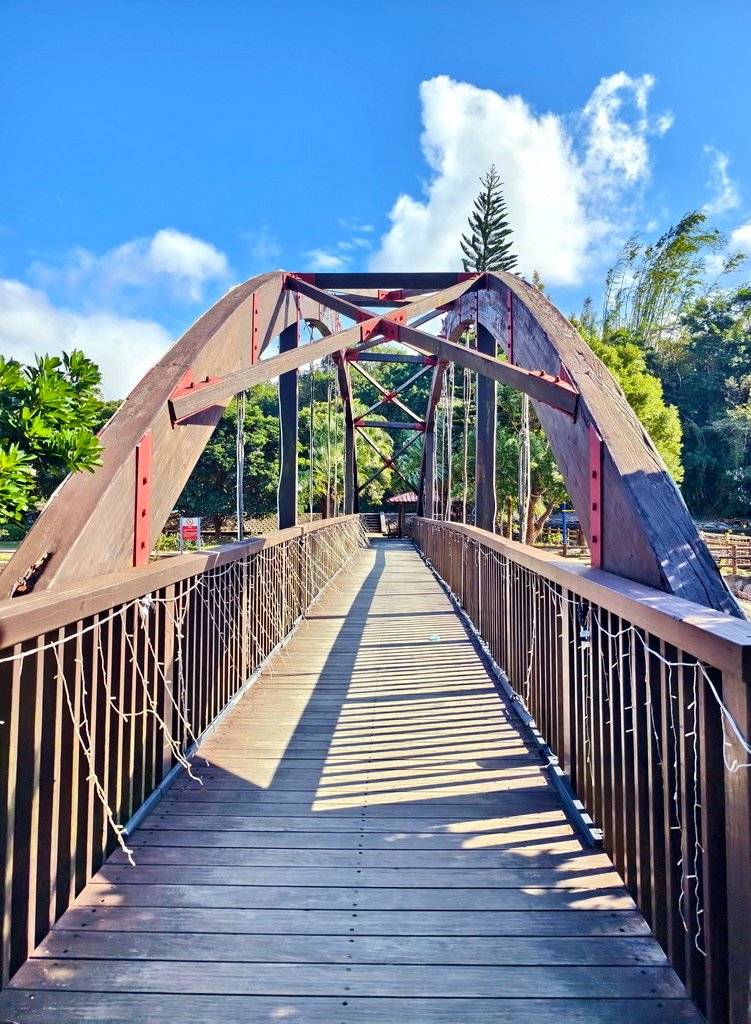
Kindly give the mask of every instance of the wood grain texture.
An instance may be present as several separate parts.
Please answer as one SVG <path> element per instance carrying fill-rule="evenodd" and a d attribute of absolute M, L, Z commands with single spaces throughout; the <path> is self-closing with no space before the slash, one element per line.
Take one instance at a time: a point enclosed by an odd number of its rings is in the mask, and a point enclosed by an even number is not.
<path fill-rule="evenodd" d="M 195 763 L 204 787 L 183 778 L 132 838 L 137 867 L 128 867 L 120 854 L 113 856 L 0 995 L 0 1015 L 26 1022 L 156 1019 L 349 1021 L 599 1021 L 610 1024 L 702 1021 L 605 855 L 582 846 L 513 713 L 502 701 L 472 641 L 436 582 L 407 543 L 384 540 L 363 554 L 360 566 L 314 609 L 284 654 L 259 680 L 202 749 Z"/>
<path fill-rule="evenodd" d="M 147 431 L 152 430 L 152 465 L 150 546 L 154 542 L 231 396 L 212 404 L 179 426 L 173 427 L 168 406 L 169 397 L 190 369 L 196 381 L 238 369 L 250 361 L 251 316 L 255 295 L 259 310 L 260 352 L 298 317 L 337 326 L 334 316 L 307 298 L 282 291 L 282 272 L 260 275 L 232 289 L 187 331 L 146 375 L 101 432 L 103 465 L 92 474 L 80 473 L 67 478 L 44 509 L 31 532 L 17 550 L 0 578 L 0 597 L 10 597 L 15 581 L 47 551 L 51 555 L 35 588 L 36 593 L 123 569 L 132 564 L 135 490 L 135 448 Z"/>
<path fill-rule="evenodd" d="M 585 343 L 577 331 L 541 292 L 515 275 L 499 272 L 486 275 L 487 290 L 458 299 L 449 315 L 444 329 L 455 338 L 464 324 L 478 318 L 505 349 L 506 343 L 506 298 L 510 288 L 513 306 L 513 363 L 555 375 L 564 372 L 580 394 L 580 406 L 575 422 L 533 399 L 535 411 L 546 434 L 586 534 L 590 534 L 588 428 L 594 426 L 604 442 L 603 479 L 603 569 L 737 617 L 743 614 L 726 586 L 662 460 L 610 372 Z"/>

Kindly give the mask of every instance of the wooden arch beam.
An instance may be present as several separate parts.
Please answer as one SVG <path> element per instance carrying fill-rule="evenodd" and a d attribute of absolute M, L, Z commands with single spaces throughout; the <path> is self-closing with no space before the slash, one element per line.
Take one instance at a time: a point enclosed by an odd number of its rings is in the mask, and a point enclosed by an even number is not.
<path fill-rule="evenodd" d="M 151 471 L 148 478 L 150 513 L 143 536 L 148 537 L 147 552 L 152 548 L 183 487 L 232 395 L 213 401 L 189 417 L 182 426 L 174 427 L 167 402 L 190 374 L 195 382 L 237 371 L 260 357 L 271 341 L 300 317 L 338 327 L 338 318 L 329 309 L 312 300 L 284 289 L 284 273 L 278 272 L 257 276 L 231 290 L 199 319 L 143 378 L 100 434 L 103 464 L 93 474 L 79 473 L 68 477 L 54 494 L 0 577 L 0 599 L 13 596 L 18 582 L 27 576 L 36 592 L 54 589 L 134 565 L 136 506 L 136 458 L 143 438 L 151 443 Z"/>
<path fill-rule="evenodd" d="M 147 529 L 141 522 L 139 535 L 150 549 L 230 398 L 240 391 L 341 349 L 382 336 L 473 370 L 530 394 L 584 526 L 604 569 L 733 615 L 741 614 L 694 525 L 677 488 L 613 378 L 575 330 L 541 293 L 512 274 L 328 274 L 293 276 L 279 272 L 259 276 L 235 288 L 200 318 L 148 373 L 102 432 L 103 464 L 94 474 L 77 474 L 67 479 L 54 495 L 0 578 L 0 597 L 11 596 L 20 577 L 37 575 L 36 590 L 52 589 L 127 567 L 134 563 L 136 508 L 151 508 Z M 512 316 L 513 364 L 459 346 L 450 339 L 465 321 L 477 320 L 506 348 L 507 305 Z M 328 324 L 331 336 L 260 362 L 263 351 L 299 317 Z M 411 293 L 409 302 L 383 316 L 373 316 L 339 296 L 330 295 L 325 289 Z M 449 306 L 445 337 L 437 338 L 405 323 L 423 312 Z M 137 491 L 136 461 L 143 444 L 153 454 L 146 495 Z M 353 328 L 337 330 L 336 313 L 353 317 Z M 203 387 L 184 390 L 189 374 L 194 381 L 214 380 Z M 171 410 L 184 424 L 175 428 Z"/>
<path fill-rule="evenodd" d="M 487 274 L 487 289 L 456 301 L 443 326 L 450 338 L 458 335 L 465 323 L 476 320 L 489 330 L 508 354 L 510 343 L 515 366 L 536 368 L 568 378 L 580 397 L 576 420 L 563 416 L 531 396 L 536 413 L 545 432 L 592 549 L 599 549 L 599 564 L 602 569 L 734 616 L 744 617 L 697 530 L 680 493 L 654 445 L 611 374 L 569 322 L 543 294 L 514 274 L 497 272 Z"/>

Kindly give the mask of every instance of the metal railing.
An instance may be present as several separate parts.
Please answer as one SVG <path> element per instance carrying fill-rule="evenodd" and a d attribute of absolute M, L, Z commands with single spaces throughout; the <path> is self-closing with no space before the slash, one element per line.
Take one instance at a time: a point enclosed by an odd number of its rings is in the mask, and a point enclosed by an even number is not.
<path fill-rule="evenodd" d="M 571 563 L 468 526 L 418 519 L 412 530 L 415 543 L 458 599 L 559 760 L 580 799 L 604 834 L 605 846 L 635 900 L 689 991 L 713 1024 L 748 1024 L 751 971 L 751 769 L 748 742 L 751 731 L 751 625 L 615 576 Z"/>
<path fill-rule="evenodd" d="M 357 515 L 298 527 L 217 550 L 165 559 L 146 567 L 92 580 L 75 588 L 0 603 L 0 856 L 3 862 L 2 980 L 4 985 L 100 867 L 118 841 L 125 847 L 128 832 L 122 828 L 180 769 L 202 735 L 295 628 L 295 624 L 363 542 Z"/>

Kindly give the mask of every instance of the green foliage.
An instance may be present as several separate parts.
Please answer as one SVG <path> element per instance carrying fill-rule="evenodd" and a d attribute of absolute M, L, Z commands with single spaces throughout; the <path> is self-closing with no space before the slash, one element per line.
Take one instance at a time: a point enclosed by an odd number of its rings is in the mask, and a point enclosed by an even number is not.
<path fill-rule="evenodd" d="M 480 180 L 483 187 L 474 202 L 474 208 L 468 219 L 469 235 L 462 235 L 460 244 L 463 254 L 463 265 L 465 272 L 493 270 L 515 271 L 517 257 L 511 252 L 512 244 L 510 237 L 512 230 L 508 224 L 506 206 L 502 191 L 502 182 L 493 164 L 490 169 Z"/>
<path fill-rule="evenodd" d="M 313 510 L 333 515 L 336 510 L 341 511 L 344 499 L 344 435 L 343 412 L 332 367 L 327 365 L 302 376 L 300 389 L 299 440 L 299 511 L 309 511 L 311 472 L 313 487 Z M 361 435 L 365 434 L 388 458 L 392 455 L 394 437 L 379 428 L 368 428 L 356 439 L 358 479 L 362 484 L 384 465 L 372 447 Z M 360 494 L 361 507 L 380 507 L 399 477 L 389 469 L 384 469 Z M 351 375 L 354 414 L 360 416 L 379 399 L 380 393 L 354 370 Z M 368 363 L 368 374 L 382 383 L 389 378 L 391 364 Z M 310 437 L 310 395 L 312 386 L 314 403 L 313 414 L 312 464 Z M 385 416 L 369 414 L 368 419 L 383 420 Z"/>
<path fill-rule="evenodd" d="M 706 228 L 706 214 L 695 211 L 687 214 L 651 245 L 643 245 L 638 235 L 632 236 L 624 246 L 606 279 L 602 321 L 604 338 L 622 331 L 648 349 L 656 349 L 673 338 L 679 330 L 682 313 L 701 293 L 712 290 L 723 275 L 738 268 L 745 258 L 740 254 L 721 257 L 727 242 L 719 230 Z M 712 285 L 706 285 L 707 258 L 711 256 L 721 258 L 720 272 Z"/>
<path fill-rule="evenodd" d="M 78 349 L 59 357 L 37 356 L 33 365 L 25 366 L 15 360 L 7 360 L 0 356 L 0 524 L 9 521 L 20 521 L 25 513 L 50 494 L 66 473 L 84 470 L 93 471 L 100 463 L 101 445 L 95 435 L 102 403 L 99 396 L 100 373 L 96 365 Z"/>
<path fill-rule="evenodd" d="M 681 483 L 685 470 L 681 464 L 682 432 L 677 408 L 665 401 L 662 383 L 658 376 L 649 372 L 644 351 L 623 331 L 612 333 L 604 340 L 598 331 L 591 314 L 591 306 L 587 303 L 581 319 L 572 321 L 594 352 L 611 372 L 622 389 L 627 400 L 652 440 L 676 482 Z"/>
<path fill-rule="evenodd" d="M 701 297 L 687 306 L 681 317 L 681 333 L 676 341 L 656 354 L 654 362 L 664 380 L 667 397 L 677 405 L 684 426 L 686 475 L 684 494 L 690 509 L 697 515 L 747 515 L 751 501 L 751 449 L 749 445 L 749 422 L 751 403 L 751 288 L 745 286 L 734 290 Z"/>
<path fill-rule="evenodd" d="M 212 521 L 217 535 L 221 533 L 224 518 L 236 512 L 236 459 L 237 401 L 232 400 L 197 463 L 176 504 L 176 510 L 182 515 L 202 516 Z M 277 411 L 277 392 L 275 384 L 262 384 L 248 392 L 244 429 L 246 455 L 243 494 L 246 511 L 251 515 L 260 517 L 275 512 L 278 477 L 279 427 Z"/>

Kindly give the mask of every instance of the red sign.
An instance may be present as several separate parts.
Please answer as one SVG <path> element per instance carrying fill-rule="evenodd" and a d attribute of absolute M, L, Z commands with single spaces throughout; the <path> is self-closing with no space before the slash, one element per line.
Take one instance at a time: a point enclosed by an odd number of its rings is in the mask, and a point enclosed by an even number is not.
<path fill-rule="evenodd" d="M 196 542 L 199 540 L 200 523 L 200 518 L 196 517 L 181 517 L 179 525 L 180 533 L 180 537 L 183 542 L 189 541 Z"/>

